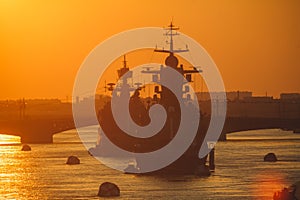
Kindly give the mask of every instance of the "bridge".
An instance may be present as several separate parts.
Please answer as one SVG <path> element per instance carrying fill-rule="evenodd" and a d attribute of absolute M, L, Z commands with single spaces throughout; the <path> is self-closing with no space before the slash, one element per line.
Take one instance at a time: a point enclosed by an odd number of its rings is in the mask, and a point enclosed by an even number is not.
<path fill-rule="evenodd" d="M 269 118 L 247 117 L 227 117 L 225 121 L 224 127 L 222 133 L 221 137 L 220 135 L 220 140 L 226 140 L 226 135 L 232 133 L 236 132 L 253 130 L 266 129 L 272 129 L 293 130 L 299 130 L 300 124 L 300 118 L 287 119 L 277 118 Z"/>
<path fill-rule="evenodd" d="M 0 133 L 9 135 L 20 136 L 22 143 L 53 143 L 53 135 L 64 131 L 73 129 L 75 128 L 74 123 L 72 118 L 56 119 L 49 119 L 45 118 L 37 119 L 27 119 L 5 120 L 0 120 Z"/>
<path fill-rule="evenodd" d="M 67 130 L 76 129 L 72 118 L 66 118 L 64 119 L 49 120 L 47 119 L 35 119 L 13 120 L 0 120 L 0 133 L 9 135 L 20 136 L 22 143 L 53 143 L 53 135 Z M 300 130 L 300 118 L 291 119 L 269 118 L 262 118 L 240 117 L 228 117 L 225 122 L 222 134 L 220 140 L 226 140 L 226 135 L 235 132 L 245 131 L 249 130 L 268 129 Z M 86 126 L 96 124 L 88 124 L 87 122 Z"/>
<path fill-rule="evenodd" d="M 20 136 L 22 143 L 53 143 L 53 135 L 68 130 L 75 129 L 75 127 L 72 115 L 72 103 L 57 103 L 55 106 L 47 105 L 36 107 L 28 105 L 25 112 L 19 107 L 15 109 L 8 108 L 0 113 L 0 133 L 11 135 Z M 272 101 L 262 102 L 238 101 L 227 102 L 228 108 L 227 115 L 222 134 L 220 139 L 222 140 L 226 139 L 226 134 L 242 131 L 262 129 L 273 129 L 296 130 L 300 130 L 300 102 Z M 210 108 L 210 104 L 209 100 L 204 102 L 200 102 L 200 107 L 203 112 L 209 112 Z M 82 124 L 82 126 L 96 125 L 97 124 L 86 120 L 86 123 Z M 209 124 L 209 119 L 205 121 Z"/>

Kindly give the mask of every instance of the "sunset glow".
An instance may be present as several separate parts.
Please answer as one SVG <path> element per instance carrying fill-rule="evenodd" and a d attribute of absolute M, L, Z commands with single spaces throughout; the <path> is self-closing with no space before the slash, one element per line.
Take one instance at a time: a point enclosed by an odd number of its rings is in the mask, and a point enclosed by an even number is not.
<path fill-rule="evenodd" d="M 223 1 L 213 1 L 207 2 L 189 1 L 184 3 L 180 1 L 151 1 L 142 3 L 133 0 L 125 1 L 106 1 L 78 1 L 48 1 L 44 2 L 34 1 L 1 1 L 0 12 L 0 22 L 1 26 L 0 37 L 0 71 L 1 75 L 0 84 L 1 90 L 0 99 L 15 98 L 57 97 L 62 99 L 72 95 L 72 90 L 74 79 L 79 68 L 84 59 L 94 47 L 109 37 L 121 31 L 139 27 L 151 26 L 162 27 L 167 25 L 173 17 L 174 23 L 180 27 L 182 32 L 196 39 L 209 53 L 213 58 L 222 74 L 227 90 L 245 90 L 252 91 L 259 96 L 267 94 L 278 96 L 280 92 L 299 92 L 300 83 L 298 78 L 300 62 L 299 58 L 300 48 L 299 1 L 253 1 L 249 2 Z"/>
<path fill-rule="evenodd" d="M 0 199 L 94 199 L 114 197 L 121 199 L 218 199 L 269 200 L 300 199 L 300 76 L 300 0 L 212 0 L 208 1 L 192 0 L 155 0 L 149 1 L 127 0 L 42 0 L 0 0 L 0 195 Z"/>

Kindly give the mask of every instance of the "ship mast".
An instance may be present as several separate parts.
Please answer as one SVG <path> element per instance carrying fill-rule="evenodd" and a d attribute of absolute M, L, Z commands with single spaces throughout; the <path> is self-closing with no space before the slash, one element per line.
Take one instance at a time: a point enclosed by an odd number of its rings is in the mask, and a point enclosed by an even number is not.
<path fill-rule="evenodd" d="M 170 52 L 173 53 L 173 30 L 178 30 L 179 28 L 178 27 L 174 27 L 173 23 L 172 22 L 171 20 L 171 25 L 170 23 L 168 30 L 169 28 L 170 33 L 166 32 L 168 33 L 165 34 L 170 36 Z M 176 32 L 175 34 L 177 34 Z"/>
<path fill-rule="evenodd" d="M 174 26 L 172 20 L 170 24 L 167 28 L 163 28 L 168 31 L 163 35 L 169 36 L 170 38 L 169 46 L 169 50 L 161 49 L 157 49 L 157 48 L 153 51 L 158 52 L 160 52 L 173 54 L 176 53 L 187 52 L 189 51 L 186 45 L 186 49 L 175 49 L 174 51 L 174 45 L 173 36 L 175 36 L 179 35 L 179 33 L 175 31 L 179 30 L 179 27 Z"/>

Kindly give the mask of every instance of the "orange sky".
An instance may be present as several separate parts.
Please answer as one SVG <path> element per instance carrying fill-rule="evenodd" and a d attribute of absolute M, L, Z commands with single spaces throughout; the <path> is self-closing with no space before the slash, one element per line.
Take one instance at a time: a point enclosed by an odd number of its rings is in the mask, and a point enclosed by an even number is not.
<path fill-rule="evenodd" d="M 76 74 L 83 60 L 94 47 L 102 41 L 112 35 L 125 30 L 139 27 L 152 26 L 162 27 L 168 24 L 173 15 L 175 25 L 180 26 L 180 31 L 196 39 L 210 54 L 219 68 L 227 90 L 248 90 L 253 91 L 255 95 L 264 95 L 266 91 L 271 95 L 277 96 L 281 92 L 300 92 L 300 1 L 294 0 L 254 0 L 248 1 L 218 0 L 214 1 L 178 0 L 164 0 L 142 1 L 134 0 L 68 1 L 42 1 L 0 0 L 0 99 L 17 98 L 47 98 L 71 96 L 73 84 Z"/>

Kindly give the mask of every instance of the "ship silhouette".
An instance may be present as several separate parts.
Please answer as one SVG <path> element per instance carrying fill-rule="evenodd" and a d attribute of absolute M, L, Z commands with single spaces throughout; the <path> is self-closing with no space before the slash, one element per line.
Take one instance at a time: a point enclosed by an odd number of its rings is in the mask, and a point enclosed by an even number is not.
<path fill-rule="evenodd" d="M 118 83 L 108 83 L 106 87 L 109 91 L 112 91 L 112 98 L 121 98 L 124 96 L 129 96 L 129 109 L 132 120 L 139 126 L 145 126 L 149 124 L 151 120 L 149 116 L 149 110 L 152 105 L 159 104 L 163 106 L 166 112 L 166 121 L 162 129 L 156 135 L 146 138 L 134 137 L 125 133 L 118 125 L 115 120 L 111 107 L 111 100 L 105 103 L 102 109 L 98 110 L 98 120 L 101 127 L 99 130 L 99 139 L 96 147 L 89 150 L 92 155 L 103 157 L 122 157 L 123 155 L 105 147 L 108 140 L 120 148 L 133 153 L 144 153 L 156 151 L 169 143 L 175 137 L 178 130 L 181 119 L 181 112 L 180 105 L 176 96 L 170 89 L 164 86 L 154 86 L 154 94 L 152 98 L 148 99 L 146 103 L 140 96 L 141 84 L 137 82 L 133 88 L 130 84 L 128 80 L 133 77 L 127 64 L 126 58 L 124 55 L 123 66 L 117 72 L 119 80 Z M 166 66 L 170 67 L 178 72 L 182 75 L 182 82 L 174 86 L 182 92 L 182 96 L 184 103 L 184 110 L 196 109 L 193 104 L 189 103 L 191 96 L 188 94 L 189 88 L 183 85 L 188 82 L 192 82 L 192 74 L 202 72 L 196 66 L 185 70 L 175 54 L 189 51 L 188 47 L 185 49 L 175 49 L 174 44 L 173 37 L 178 35 L 177 31 L 179 27 L 175 27 L 172 22 L 166 29 L 166 34 L 169 38 L 169 49 L 162 49 L 154 48 L 155 52 L 167 54 L 165 61 L 159 69 L 146 68 L 140 72 L 151 76 L 154 82 L 164 79 L 170 78 L 163 74 Z M 190 147 L 173 163 L 163 168 L 147 174 L 193 174 L 201 176 L 206 176 L 211 174 L 209 168 L 206 164 L 207 156 L 201 159 L 197 156 L 208 128 L 210 117 L 199 113 L 201 120 L 197 121 L 198 130 L 195 138 Z M 124 169 L 124 172 L 138 173 L 140 169 L 142 169 L 146 163 L 139 162 L 139 158 L 135 157 L 135 162 L 128 163 L 128 167 Z M 119 112 L 126 108 L 119 107 Z"/>

